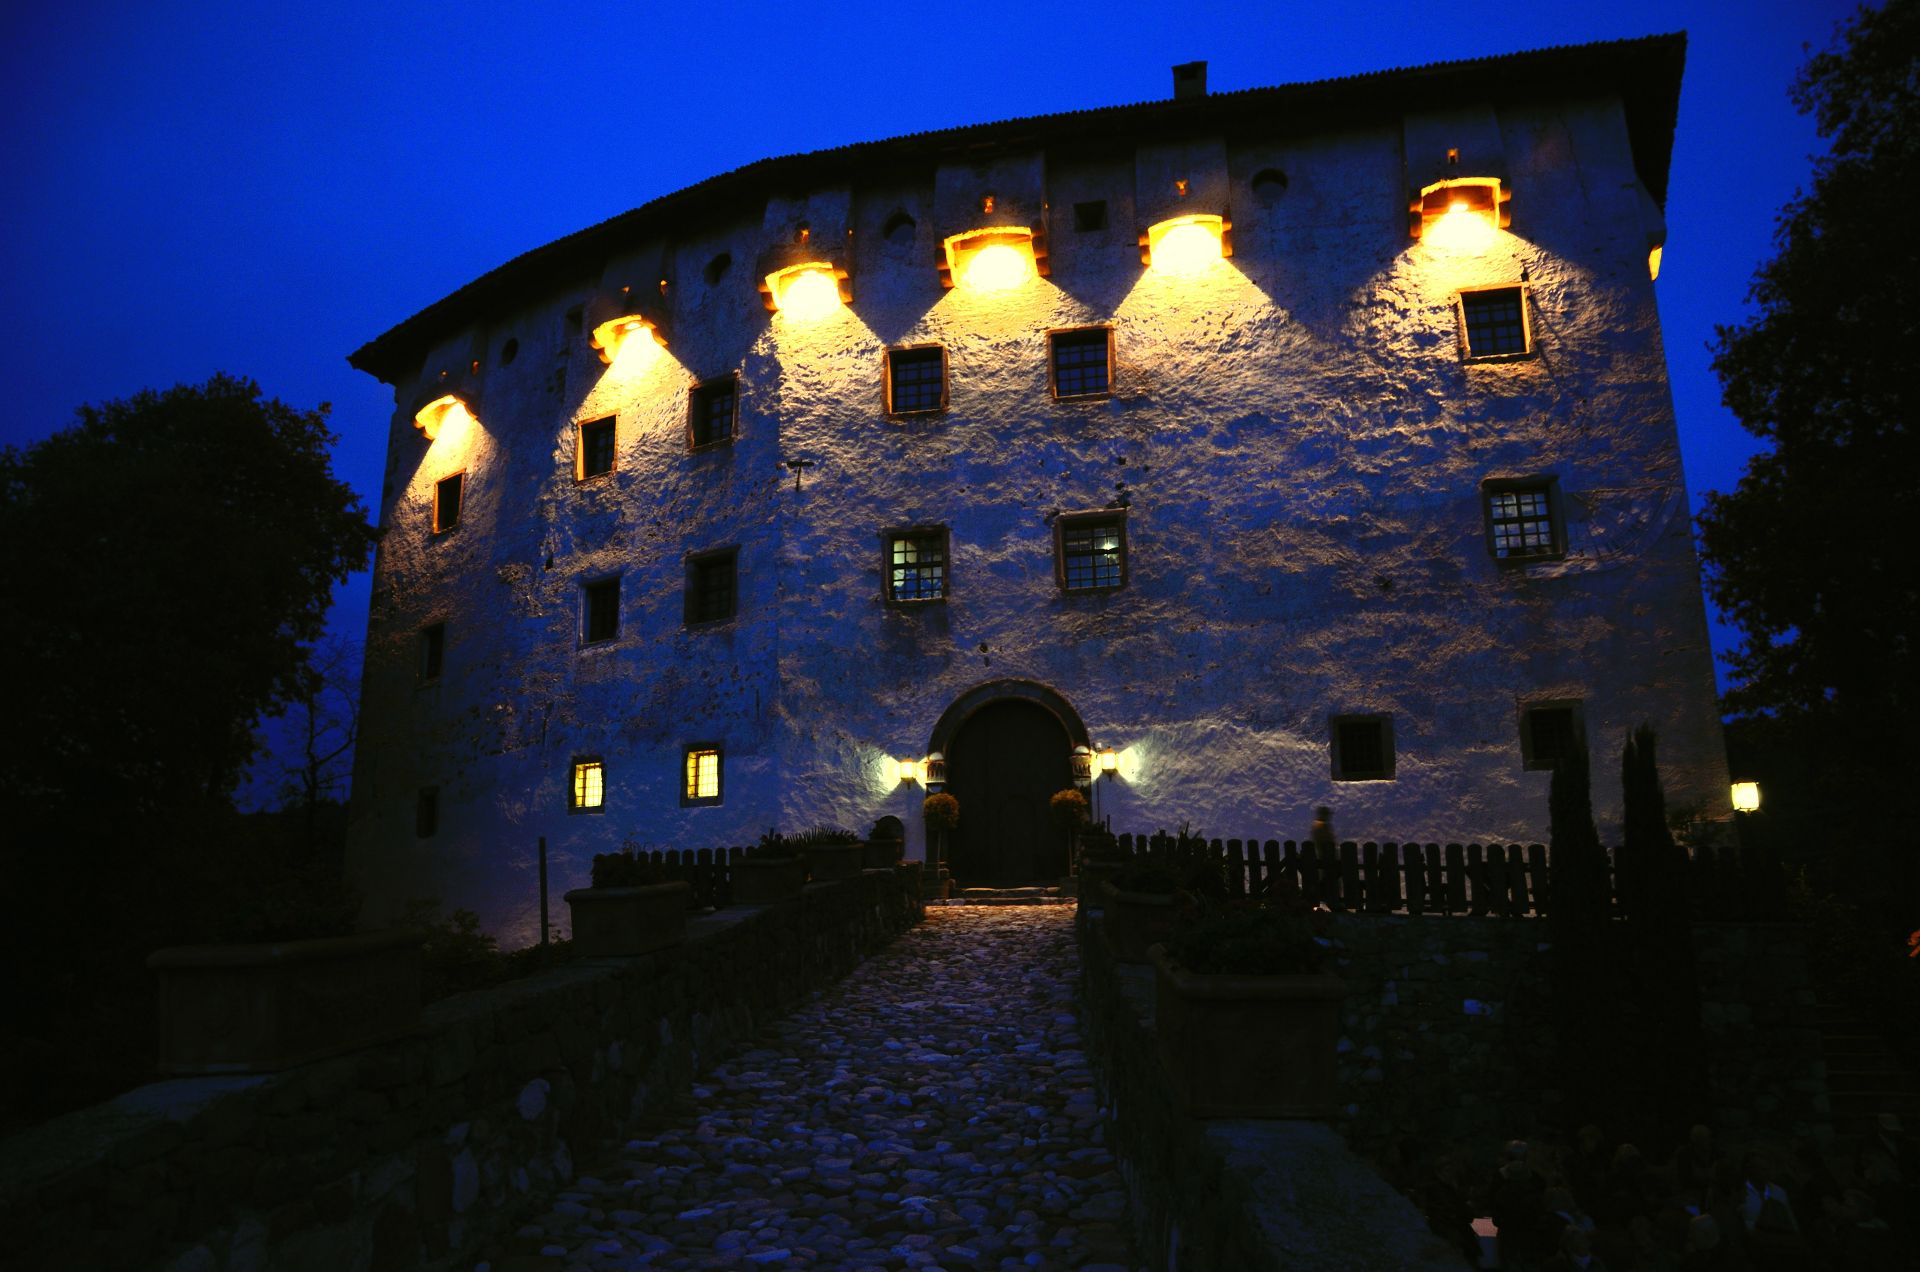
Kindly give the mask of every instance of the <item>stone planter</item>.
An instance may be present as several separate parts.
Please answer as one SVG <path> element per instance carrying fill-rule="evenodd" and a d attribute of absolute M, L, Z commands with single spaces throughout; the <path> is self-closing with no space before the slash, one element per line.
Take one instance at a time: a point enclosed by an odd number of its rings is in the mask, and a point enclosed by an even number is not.
<path fill-rule="evenodd" d="M 732 903 L 765 905 L 797 897 L 806 883 L 808 863 L 797 857 L 786 859 L 759 860 L 745 859 L 732 863 L 731 870 Z"/>
<path fill-rule="evenodd" d="M 399 931 L 262 944 L 171 947 L 153 952 L 146 965 L 157 974 L 161 1072 L 177 1075 L 275 1071 L 406 1034 L 418 1026 L 421 1009 L 421 937 L 417 932 Z"/>
<path fill-rule="evenodd" d="M 1109 881 L 1100 886 L 1105 934 L 1116 959 L 1123 962 L 1148 963 L 1148 948 L 1170 936 L 1179 908 L 1179 898 L 1174 894 L 1122 892 Z"/>
<path fill-rule="evenodd" d="M 1101 888 L 1128 863 L 1123 859 L 1082 858 L 1078 865 L 1077 882 L 1077 894 L 1091 904 L 1101 904 L 1104 899 Z"/>
<path fill-rule="evenodd" d="M 810 845 L 800 850 L 814 882 L 828 882 L 853 877 L 863 869 L 865 844 L 858 842 L 843 844 Z"/>
<path fill-rule="evenodd" d="M 1314 1118 L 1331 1116 L 1337 1109 L 1336 1047 L 1340 1033 L 1344 983 L 1328 972 L 1281 975 L 1202 975 L 1185 971 L 1157 944 L 1151 952 L 1156 984 L 1155 1030 L 1157 1046 L 1179 1112 L 1191 1117 Z"/>
<path fill-rule="evenodd" d="M 899 839 L 870 839 L 864 844 L 863 867 L 867 869 L 891 869 L 901 864 L 904 853 L 904 841 Z"/>
<path fill-rule="evenodd" d="M 686 929 L 686 916 L 691 896 L 691 885 L 683 880 L 648 886 L 576 889 L 563 895 L 571 910 L 573 943 L 577 952 L 586 957 L 632 957 L 684 942 Z"/>

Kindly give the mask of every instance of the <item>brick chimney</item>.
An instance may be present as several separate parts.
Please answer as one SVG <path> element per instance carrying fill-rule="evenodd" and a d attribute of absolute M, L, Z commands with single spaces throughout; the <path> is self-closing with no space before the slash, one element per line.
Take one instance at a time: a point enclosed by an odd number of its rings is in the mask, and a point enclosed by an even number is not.
<path fill-rule="evenodd" d="M 1172 66 L 1175 100 L 1205 97 L 1207 93 L 1207 61 L 1196 61 Z"/>

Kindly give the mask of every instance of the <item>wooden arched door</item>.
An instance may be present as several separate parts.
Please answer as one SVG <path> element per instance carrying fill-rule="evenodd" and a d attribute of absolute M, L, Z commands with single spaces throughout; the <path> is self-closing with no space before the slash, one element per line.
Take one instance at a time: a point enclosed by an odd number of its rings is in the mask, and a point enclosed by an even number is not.
<path fill-rule="evenodd" d="M 960 802 L 960 824 L 949 838 L 949 868 L 960 886 L 1006 886 L 1055 881 L 1067 874 L 1065 838 L 1050 828 L 1048 811 L 1051 795 L 1072 784 L 1067 730 L 1053 714 L 1030 700 L 1004 699 L 988 703 L 971 714 L 954 735 L 946 751 L 949 789 Z"/>

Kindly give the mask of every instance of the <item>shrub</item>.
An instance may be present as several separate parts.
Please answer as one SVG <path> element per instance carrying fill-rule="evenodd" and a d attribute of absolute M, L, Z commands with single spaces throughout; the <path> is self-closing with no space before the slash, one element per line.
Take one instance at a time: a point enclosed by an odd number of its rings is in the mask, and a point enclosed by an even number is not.
<path fill-rule="evenodd" d="M 644 855 L 638 855 L 629 847 L 619 852 L 595 855 L 592 865 L 591 884 L 592 888 L 624 888 L 650 886 L 670 881 L 665 868 Z"/>
<path fill-rule="evenodd" d="M 1185 969 L 1200 974 L 1233 974 L 1256 975 L 1309 973 L 1321 970 L 1327 962 L 1328 946 L 1315 935 L 1308 915 L 1299 908 L 1277 905 L 1255 905 L 1218 909 L 1178 929 L 1166 943 L 1168 955 Z"/>
<path fill-rule="evenodd" d="M 960 814 L 960 807 L 957 798 L 950 794 L 942 792 L 927 796 L 923 804 L 923 814 L 929 826 L 936 829 L 950 831 L 957 827 Z"/>
<path fill-rule="evenodd" d="M 806 830 L 788 838 L 795 847 L 803 849 L 809 847 L 857 844 L 861 842 L 859 836 L 851 830 L 828 826 L 822 826 Z"/>
<path fill-rule="evenodd" d="M 1050 797 L 1049 806 L 1050 817 L 1056 829 L 1064 831 L 1072 831 L 1088 822 L 1088 802 L 1084 794 L 1074 788 L 1067 788 L 1056 792 Z"/>
<path fill-rule="evenodd" d="M 758 844 L 748 847 L 745 854 L 747 860 L 760 861 L 788 861 L 797 857 L 798 839 L 770 830 L 761 837 Z"/>

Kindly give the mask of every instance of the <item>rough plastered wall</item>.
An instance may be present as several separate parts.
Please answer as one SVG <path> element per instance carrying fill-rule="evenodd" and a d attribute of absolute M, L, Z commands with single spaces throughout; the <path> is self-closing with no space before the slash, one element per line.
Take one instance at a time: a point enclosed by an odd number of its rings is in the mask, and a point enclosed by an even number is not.
<path fill-rule="evenodd" d="M 1670 804 L 1724 812 L 1724 755 L 1647 248 L 1649 199 L 1635 175 L 1618 104 L 1596 101 L 1501 110 L 1497 127 L 1514 196 L 1513 227 L 1477 252 L 1406 237 L 1404 135 L 1399 122 L 1225 148 L 1235 255 L 1196 277 L 1142 271 L 1135 241 L 1135 156 L 1048 156 L 1052 274 L 1006 294 L 939 289 L 933 183 L 792 200 L 673 244 L 670 349 L 647 367 L 603 366 L 563 315 L 603 279 L 557 287 L 550 302 L 454 340 L 397 392 L 403 406 L 442 369 L 482 365 L 481 424 L 467 440 L 423 442 L 404 408 L 394 415 L 352 834 L 355 867 L 377 899 L 429 894 L 472 907 L 510 944 L 533 935 L 535 836 L 549 840 L 555 894 L 582 881 L 589 856 L 623 842 L 695 847 L 747 842 L 767 828 L 901 816 L 920 856 L 919 790 L 887 779 L 884 758 L 923 755 L 940 713 L 975 685 L 1005 677 L 1043 682 L 1070 701 L 1098 744 L 1130 749 L 1128 773 L 1100 793 L 1116 822 L 1304 832 L 1314 804 L 1332 803 L 1342 837 L 1541 838 L 1548 774 L 1522 770 L 1519 715 L 1527 701 L 1581 699 L 1603 835 L 1619 818 L 1612 760 L 1627 729 L 1645 719 L 1659 728 Z M 841 209 L 855 229 L 853 306 L 805 323 L 760 308 L 751 263 L 788 222 Z M 1569 545 L 1565 560 L 1503 569 L 1487 553 L 1481 482 L 1537 474 L 1558 478 Z M 1113 594 L 1064 596 L 1054 584 L 1052 518 L 1126 501 L 1130 585 Z M 1459 289 L 1526 279 L 1537 358 L 1463 364 L 1454 309 Z M 881 530 L 937 523 L 951 530 L 950 599 L 904 610 L 882 604 Z M 1115 327 L 1112 398 L 1058 403 L 1047 392 L 1047 331 L 1096 322 Z M 937 342 L 947 347 L 950 403 L 943 415 L 888 418 L 880 389 L 886 347 Z M 729 625 L 689 630 L 680 622 L 686 553 L 738 546 L 740 613 Z M 1331 781 L 1329 716 L 1390 713 L 1397 763 L 1393 781 Z M 690 456 L 684 443 L 688 387 L 731 370 L 741 378 L 733 445 Z M 622 636 L 608 647 L 580 648 L 580 584 L 616 572 L 622 579 Z M 684 809 L 678 801 L 682 747 L 724 743 L 725 803 Z M 618 415 L 616 472 L 592 483 L 573 480 L 576 422 Z M 606 761 L 607 812 L 569 817 L 565 782 L 576 754 Z M 433 481 L 465 468 L 469 510 L 455 533 L 429 534 Z M 447 621 L 446 671 L 436 687 L 415 686 L 417 633 Z M 412 833 L 417 788 L 438 784 L 442 824 L 431 840 Z M 1072 204 L 1104 198 L 1108 229 L 1076 233 Z M 645 273 L 657 244 L 602 276 Z M 1284 170 L 1284 193 L 1256 193 L 1254 176 Z M 722 251 L 734 264 L 715 284 L 703 268 Z M 788 460 L 811 460 L 795 490 Z M 883 233 L 898 211 L 916 227 Z"/>

